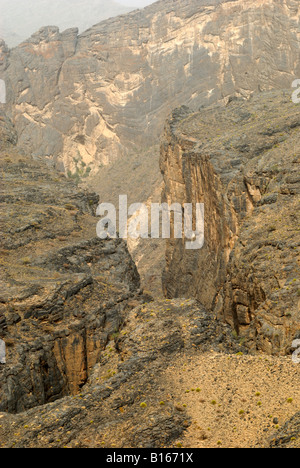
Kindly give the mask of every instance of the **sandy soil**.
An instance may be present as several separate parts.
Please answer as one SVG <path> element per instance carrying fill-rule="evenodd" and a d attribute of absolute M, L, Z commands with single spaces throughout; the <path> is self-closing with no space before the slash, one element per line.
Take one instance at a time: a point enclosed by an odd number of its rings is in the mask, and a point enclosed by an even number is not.
<path fill-rule="evenodd" d="M 192 424 L 182 439 L 178 440 L 175 445 L 184 447 L 203 448 L 221 447 L 226 448 L 244 448 L 257 446 L 261 441 L 269 439 L 282 425 L 300 409 L 300 370 L 299 365 L 294 364 L 290 357 L 277 358 L 262 356 L 229 356 L 214 353 L 177 360 L 176 367 L 169 367 L 166 373 L 166 380 L 168 388 L 172 389 L 172 397 L 177 400 L 178 411 L 185 411 L 192 420 Z"/>

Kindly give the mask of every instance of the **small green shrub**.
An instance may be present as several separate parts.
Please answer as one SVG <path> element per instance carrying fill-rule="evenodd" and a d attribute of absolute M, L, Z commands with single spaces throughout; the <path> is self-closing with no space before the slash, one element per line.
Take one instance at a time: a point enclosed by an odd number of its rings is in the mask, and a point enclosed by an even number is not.
<path fill-rule="evenodd" d="M 31 261 L 29 257 L 25 257 L 21 259 L 22 264 L 24 265 L 28 265 L 32 262 Z"/>

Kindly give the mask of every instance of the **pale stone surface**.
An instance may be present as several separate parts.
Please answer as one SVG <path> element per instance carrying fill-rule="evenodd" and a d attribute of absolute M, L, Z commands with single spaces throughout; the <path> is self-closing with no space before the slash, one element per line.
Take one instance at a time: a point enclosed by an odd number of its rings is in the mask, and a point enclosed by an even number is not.
<path fill-rule="evenodd" d="M 125 155 L 129 149 L 152 146 L 162 131 L 165 119 L 173 108 L 185 104 L 196 110 L 201 106 L 218 101 L 226 102 L 231 95 L 248 96 L 254 91 L 272 88 L 290 87 L 293 79 L 300 77 L 299 44 L 299 2 L 292 0 L 238 0 L 234 1 L 164 0 L 145 9 L 98 24 L 80 35 L 75 28 L 62 32 L 55 27 L 45 27 L 10 53 L 4 45 L 0 46 L 0 78 L 6 81 L 10 112 L 16 125 L 20 146 L 36 155 L 53 159 L 59 168 L 84 175 L 89 167 L 94 174 L 101 167 Z"/>
<path fill-rule="evenodd" d="M 167 250 L 165 271 L 163 276 L 164 292 L 169 297 L 196 297 L 210 310 L 214 311 L 232 325 L 254 352 L 263 351 L 269 354 L 290 354 L 293 340 L 298 338 L 300 325 L 299 277 L 299 245 L 298 208 L 300 193 L 299 162 L 299 133 L 300 119 L 299 108 L 291 102 L 289 91 L 269 92 L 257 94 L 247 101 L 242 99 L 231 102 L 226 107 L 216 106 L 194 113 L 185 107 L 174 111 L 166 126 L 161 148 L 161 167 L 165 184 L 163 199 L 170 204 L 174 202 L 205 203 L 205 246 L 201 251 L 187 252 L 182 241 L 169 241 Z"/>

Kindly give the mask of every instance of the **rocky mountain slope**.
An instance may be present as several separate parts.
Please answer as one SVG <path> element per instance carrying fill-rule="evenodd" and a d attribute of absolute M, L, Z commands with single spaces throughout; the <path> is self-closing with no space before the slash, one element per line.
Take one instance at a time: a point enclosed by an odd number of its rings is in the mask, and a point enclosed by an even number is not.
<path fill-rule="evenodd" d="M 17 151 L 15 147 L 1 147 L 1 177 L 0 198 L 1 202 L 0 241 L 1 254 L 0 335 L 6 344 L 6 366 L 0 369 L 0 411 L 17 412 L 52 401 L 67 394 L 74 394 L 85 384 L 92 369 L 98 361 L 100 351 L 120 328 L 131 301 L 138 294 L 139 276 L 125 245 L 119 241 L 101 242 L 96 236 L 96 219 L 93 215 L 98 202 L 98 195 L 78 190 L 74 183 L 47 167 L 44 162 L 37 161 Z M 5 117 L 0 117 L 5 136 L 1 135 L 3 144 L 3 138 L 15 142 L 15 135 Z"/>
<path fill-rule="evenodd" d="M 87 184 L 107 202 L 114 202 L 118 194 L 127 194 L 132 202 L 158 201 L 161 184 L 158 146 L 165 120 L 174 108 L 184 104 L 196 110 L 201 106 L 219 102 L 225 103 L 233 96 L 248 96 L 259 90 L 290 88 L 292 81 L 300 76 L 299 53 L 299 2 L 295 0 L 239 0 L 231 1 L 209 0 L 163 0 L 143 9 L 99 23 L 81 34 L 74 28 L 59 32 L 56 26 L 45 27 L 11 51 L 3 42 L 0 46 L 0 78 L 5 80 L 7 88 L 7 111 L 15 126 L 20 147 L 33 155 L 45 158 L 70 177 Z M 156 295 L 159 290 L 159 269 L 162 265 L 164 246 L 154 242 L 146 246 L 134 245 L 131 250 L 145 286 Z"/>
<path fill-rule="evenodd" d="M 0 78 L 5 78 L 8 91 L 7 114 L 0 112 L 0 273 L 0 447 L 70 447 L 299 447 L 299 366 L 291 360 L 293 340 L 300 339 L 299 226 L 299 107 L 291 102 L 291 91 L 267 91 L 263 88 L 287 88 L 299 73 L 299 4 L 293 0 L 229 1 L 164 1 L 138 12 L 104 22 L 79 35 L 75 28 L 62 33 L 55 27 L 45 27 L 14 51 L 1 44 Z M 166 124 L 161 144 L 160 164 L 164 186 L 162 198 L 170 203 L 203 202 L 205 206 L 205 248 L 191 253 L 184 248 L 184 240 L 168 241 L 163 279 L 164 300 L 141 291 L 139 274 L 125 244 L 120 240 L 100 241 L 96 236 L 95 209 L 100 196 L 75 184 L 101 169 L 97 192 L 114 200 L 129 186 L 129 195 L 157 201 L 160 183 L 152 152 L 166 116 L 175 104 L 190 104 L 173 110 Z M 150 265 L 162 265 L 158 246 L 148 251 L 133 243 L 132 248 L 144 273 L 152 276 Z M 68 177 L 51 166 L 67 172 Z"/>
<path fill-rule="evenodd" d="M 210 0 L 162 0 L 144 9 L 100 23 L 79 35 L 77 28 L 62 32 L 54 27 L 44 28 L 10 52 L 3 43 L 0 48 L 0 78 L 6 80 L 10 110 L 9 114 L 16 126 L 20 146 L 34 154 L 53 159 L 59 168 L 81 177 L 96 173 L 102 165 L 108 165 L 133 149 L 148 148 L 157 142 L 167 116 L 178 105 L 186 104 L 196 109 L 201 105 L 226 100 L 233 95 L 246 96 L 259 89 L 290 87 L 294 78 L 300 76 L 299 47 L 299 2 L 295 0 L 238 0 L 232 1 Z M 135 178 L 131 174 L 129 185 Z"/>
<path fill-rule="evenodd" d="M 300 115 L 299 106 L 292 103 L 289 91 L 256 94 L 248 102 L 241 99 L 234 100 L 226 106 L 213 106 L 195 113 L 184 107 L 174 112 L 166 127 L 161 153 L 161 168 L 164 175 L 165 187 L 163 197 L 168 203 L 176 202 L 205 203 L 205 245 L 203 249 L 190 252 L 185 249 L 184 240 L 172 240 L 168 242 L 166 267 L 164 275 L 164 291 L 168 297 L 185 296 L 198 298 L 207 307 L 231 324 L 253 350 L 262 350 L 269 354 L 289 354 L 292 341 L 300 337 L 300 278 L 299 261 L 300 233 L 299 228 L 300 174 L 299 135 Z"/>
<path fill-rule="evenodd" d="M 178 299 L 154 301 L 139 290 L 139 276 L 122 241 L 101 241 L 93 236 L 97 219 L 92 215 L 99 198 L 92 193 L 81 191 L 68 179 L 15 147 L 17 136 L 8 118 L 1 114 L 0 120 L 1 138 L 0 159 L 1 171 L 1 250 L 0 339 L 5 345 L 5 360 L 0 365 L 0 444 L 1 448 L 102 447 L 201 447 L 299 446 L 299 415 L 295 415 L 300 403 L 298 370 L 289 356 L 277 358 L 247 355 L 247 348 L 231 327 L 196 300 Z M 195 124 L 187 127 L 197 129 L 197 114 L 190 116 L 185 108 L 184 115 L 195 119 Z"/>
<path fill-rule="evenodd" d="M 86 30 L 94 24 L 111 17 L 126 13 L 135 8 L 129 8 L 112 0 L 67 0 L 63 2 L 56 0 L 51 1 L 47 0 L 38 0 L 22 2 L 18 0 L 1 0 L 0 37 L 12 48 L 24 41 L 43 26 L 52 25 L 58 26 L 62 31 L 75 26 L 81 31 Z"/>
<path fill-rule="evenodd" d="M 230 328 L 217 320 L 195 301 L 153 302 L 139 291 L 139 276 L 123 242 L 118 240 L 101 241 L 94 236 L 97 219 L 93 215 L 99 197 L 94 194 L 79 190 L 73 182 L 15 147 L 17 136 L 9 120 L 2 112 L 0 116 L 1 216 L 1 251 L 0 338 L 5 347 L 5 358 L 0 365 L 0 447 L 112 446 L 116 444 L 132 446 L 160 445 L 170 443 L 182 434 L 190 422 L 183 406 L 179 411 L 164 387 L 162 372 L 183 349 L 192 350 L 195 346 L 201 353 L 213 347 L 216 351 L 233 352 L 242 349 L 231 333 Z M 151 412 L 143 410 L 153 404 Z M 140 419 L 142 411 L 148 417 Z"/>
<path fill-rule="evenodd" d="M 0 339 L 5 345 L 5 362 L 0 363 L 0 448 L 191 447 L 299 447 L 299 414 L 295 414 L 300 405 L 299 372 L 290 357 L 252 356 L 232 329 L 195 299 L 154 300 L 140 291 L 138 273 L 122 241 L 101 241 L 93 236 L 97 219 L 92 214 L 99 198 L 92 193 L 81 191 L 70 180 L 15 147 L 17 137 L 9 119 L 2 113 L 0 117 L 1 215 L 1 250 Z"/>

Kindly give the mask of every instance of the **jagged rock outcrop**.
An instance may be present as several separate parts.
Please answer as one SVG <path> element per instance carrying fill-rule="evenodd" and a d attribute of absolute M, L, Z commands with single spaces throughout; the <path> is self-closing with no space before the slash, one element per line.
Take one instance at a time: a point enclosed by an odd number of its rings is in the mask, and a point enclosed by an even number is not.
<path fill-rule="evenodd" d="M 139 276 L 124 243 L 118 240 L 102 241 L 95 236 L 97 219 L 93 215 L 99 198 L 96 194 L 81 190 L 63 176 L 48 168 L 46 164 L 21 153 L 9 143 L 15 140 L 15 133 L 6 116 L 0 116 L 1 148 L 0 158 L 1 176 L 0 196 L 1 210 L 0 233 L 1 269 L 0 286 L 0 337 L 6 345 L 6 364 L 0 367 L 0 411 L 19 412 L 37 405 L 41 405 L 69 394 L 76 394 L 86 382 L 91 371 L 99 359 L 101 349 L 105 348 L 114 333 L 118 332 L 133 298 L 138 296 Z"/>
<path fill-rule="evenodd" d="M 167 125 L 161 149 L 161 167 L 165 182 L 163 199 L 170 203 L 205 203 L 205 247 L 197 251 L 186 251 L 184 240 L 169 240 L 166 256 L 167 264 L 164 274 L 164 290 L 168 297 L 196 297 L 206 306 L 233 326 L 253 351 L 262 350 L 269 354 L 289 354 L 293 340 L 299 337 L 300 323 L 299 276 L 299 197 L 300 193 L 299 164 L 299 134 L 300 118 L 299 107 L 292 102 L 289 91 L 257 94 L 247 101 L 240 99 L 231 101 L 227 107 L 213 106 L 196 113 L 191 112 L 185 107 L 174 111 Z"/>
<path fill-rule="evenodd" d="M 34 154 L 53 159 L 58 167 L 83 177 L 98 171 L 100 166 L 110 163 L 130 150 L 153 145 L 160 133 L 167 115 L 178 105 L 186 104 L 195 108 L 221 100 L 225 101 L 232 95 L 246 96 L 259 89 L 290 87 L 293 79 L 300 77 L 299 46 L 299 3 L 295 0 L 265 0 L 258 2 L 251 0 L 222 1 L 218 0 L 163 0 L 142 10 L 103 22 L 79 35 L 76 28 L 61 33 L 54 27 L 44 28 L 10 52 L 2 45 L 0 49 L 0 78 L 6 81 L 8 92 L 8 108 L 18 134 L 20 146 Z"/>
<path fill-rule="evenodd" d="M 221 353 L 234 353 L 244 350 L 228 326 L 218 320 L 195 300 L 155 301 L 139 289 L 139 275 L 123 241 L 117 239 L 102 241 L 95 237 L 97 219 L 94 215 L 98 195 L 80 189 L 63 175 L 48 167 L 44 162 L 22 153 L 11 143 L 16 141 L 16 134 L 10 120 L 2 113 L 0 119 L 0 170 L 1 176 L 0 199 L 1 204 L 0 279 L 0 447 L 97 447 L 114 445 L 134 447 L 160 446 L 170 444 L 180 436 L 189 425 L 190 417 L 182 406 L 179 410 L 165 387 L 163 372 L 181 353 L 206 352 L 211 349 Z M 145 398 L 147 411 L 142 404 Z"/>
<path fill-rule="evenodd" d="M 0 447 L 171 447 L 179 437 L 202 446 L 220 446 L 219 431 L 233 428 L 225 443 L 246 445 L 243 431 L 255 444 L 258 430 L 281 427 L 268 446 L 299 446 L 298 414 L 290 419 L 299 407 L 299 375 L 289 356 L 293 340 L 300 338 L 299 307 L 299 108 L 290 101 L 290 91 L 254 94 L 247 102 L 252 90 L 288 86 L 299 73 L 299 4 L 293 0 L 230 1 L 164 1 L 143 11 L 103 23 L 78 36 L 77 28 L 60 33 L 57 27 L 45 27 L 19 47 L 11 51 L 1 42 L 0 75 L 7 82 L 9 118 L 0 114 L 1 219 L 0 224 L 0 338 L 6 344 L 0 355 Z M 224 103 L 192 112 L 186 106 L 174 111 L 166 127 L 161 153 L 161 167 L 165 182 L 163 202 L 203 202 L 205 206 L 205 248 L 187 253 L 182 240 L 168 242 L 163 290 L 170 299 L 157 302 L 139 290 L 139 275 L 122 240 L 101 241 L 95 237 L 97 195 L 84 190 L 44 164 L 44 158 L 82 178 L 136 146 L 152 145 L 171 106 L 184 103 L 197 107 L 217 101 Z M 246 355 L 249 351 L 280 355 L 262 362 L 259 357 Z M 207 415 L 214 426 L 212 436 L 203 431 Z M 202 381 L 206 396 L 200 398 Z M 192 394 L 189 407 L 184 398 Z M 265 390 L 258 393 L 257 381 Z M 272 425 L 268 417 L 276 412 Z"/>
<path fill-rule="evenodd" d="M 0 136 L 1 134 L 0 143 L 0 149 L 3 150 L 9 144 L 15 145 L 17 142 L 17 135 L 15 130 L 11 121 L 7 116 L 5 112 L 0 108 Z"/>
<path fill-rule="evenodd" d="M 10 121 L 3 113 L 0 120 L 1 213 L 0 342 L 5 344 L 5 356 L 1 346 L 0 381 L 0 447 L 100 447 L 104 446 L 153 447 L 169 444 L 181 436 L 190 423 L 190 416 L 183 407 L 178 408 L 165 387 L 164 371 L 183 353 L 206 352 L 212 349 L 216 352 L 233 353 L 244 350 L 227 325 L 218 320 L 195 300 L 154 301 L 139 290 L 139 276 L 123 241 L 119 240 L 102 241 L 94 237 L 97 219 L 93 216 L 99 196 L 79 189 L 73 182 L 48 167 L 44 162 L 20 152 L 12 143 L 17 137 Z"/>
<path fill-rule="evenodd" d="M 176 369 L 176 362 L 183 354 L 190 361 L 197 351 L 200 355 L 211 350 L 227 353 L 233 353 L 244 350 L 231 334 L 230 328 L 216 319 L 194 300 L 180 300 L 170 301 L 157 301 L 138 306 L 127 314 L 125 323 L 120 332 L 100 354 L 100 359 L 80 393 L 16 415 L 0 414 L 0 447 L 55 448 L 63 447 L 76 448 L 127 447 L 139 448 L 160 447 L 171 444 L 181 436 L 190 424 L 191 415 L 172 395 L 173 390 L 166 378 L 167 369 Z"/>
<path fill-rule="evenodd" d="M 224 446 L 255 444 L 265 430 L 275 429 L 275 422 L 270 424 L 268 414 L 275 415 L 281 425 L 295 413 L 294 407 L 299 404 L 299 374 L 289 357 L 262 359 L 250 355 L 240 339 L 229 326 L 195 299 L 154 300 L 140 291 L 136 269 L 122 241 L 101 241 L 94 237 L 96 219 L 93 215 L 98 199 L 94 194 L 79 189 L 70 180 L 10 145 L 16 136 L 9 120 L 4 115 L 0 122 L 1 143 L 0 160 L 1 171 L 0 341 L 5 343 L 5 360 L 0 349 L 0 448 L 69 448 L 218 447 L 221 434 Z M 256 393 L 258 388 L 262 393 L 263 412 L 257 402 Z M 238 433 L 227 430 L 236 425 Z"/>
<path fill-rule="evenodd" d="M 15 47 L 29 37 L 42 26 L 49 25 L 57 25 L 63 30 L 76 26 L 82 32 L 97 22 L 118 15 L 125 13 L 134 9 L 125 6 L 112 0 L 66 0 L 64 3 L 59 0 L 30 0 L 25 3 L 21 3 L 17 0 L 2 0 L 1 5 L 1 19 L 0 38 L 5 40 L 10 47 Z"/>
<path fill-rule="evenodd" d="M 185 104 L 196 110 L 202 105 L 208 105 L 217 101 L 226 102 L 233 96 L 249 96 L 253 91 L 276 88 L 290 87 L 294 78 L 300 77 L 299 52 L 299 3 L 295 0 L 237 0 L 233 1 L 205 0 L 163 0 L 145 9 L 105 21 L 80 34 L 76 28 L 61 32 L 54 26 L 45 27 L 11 51 L 2 42 L 0 46 L 0 78 L 5 80 L 7 88 L 7 112 L 15 125 L 19 140 L 19 146 L 35 156 L 45 158 L 62 171 L 78 180 L 84 181 L 107 202 L 114 203 L 119 194 L 127 193 L 132 202 L 159 201 L 157 196 L 162 181 L 159 175 L 158 153 L 159 139 L 166 119 L 173 108 Z M 138 265 L 143 285 L 153 293 L 158 290 L 161 261 L 153 263 L 152 257 L 162 258 L 164 247 L 149 244 L 149 252 L 141 258 L 139 251 L 145 251 L 139 246 L 131 251 Z M 149 273 L 144 272 L 151 263 Z"/>

